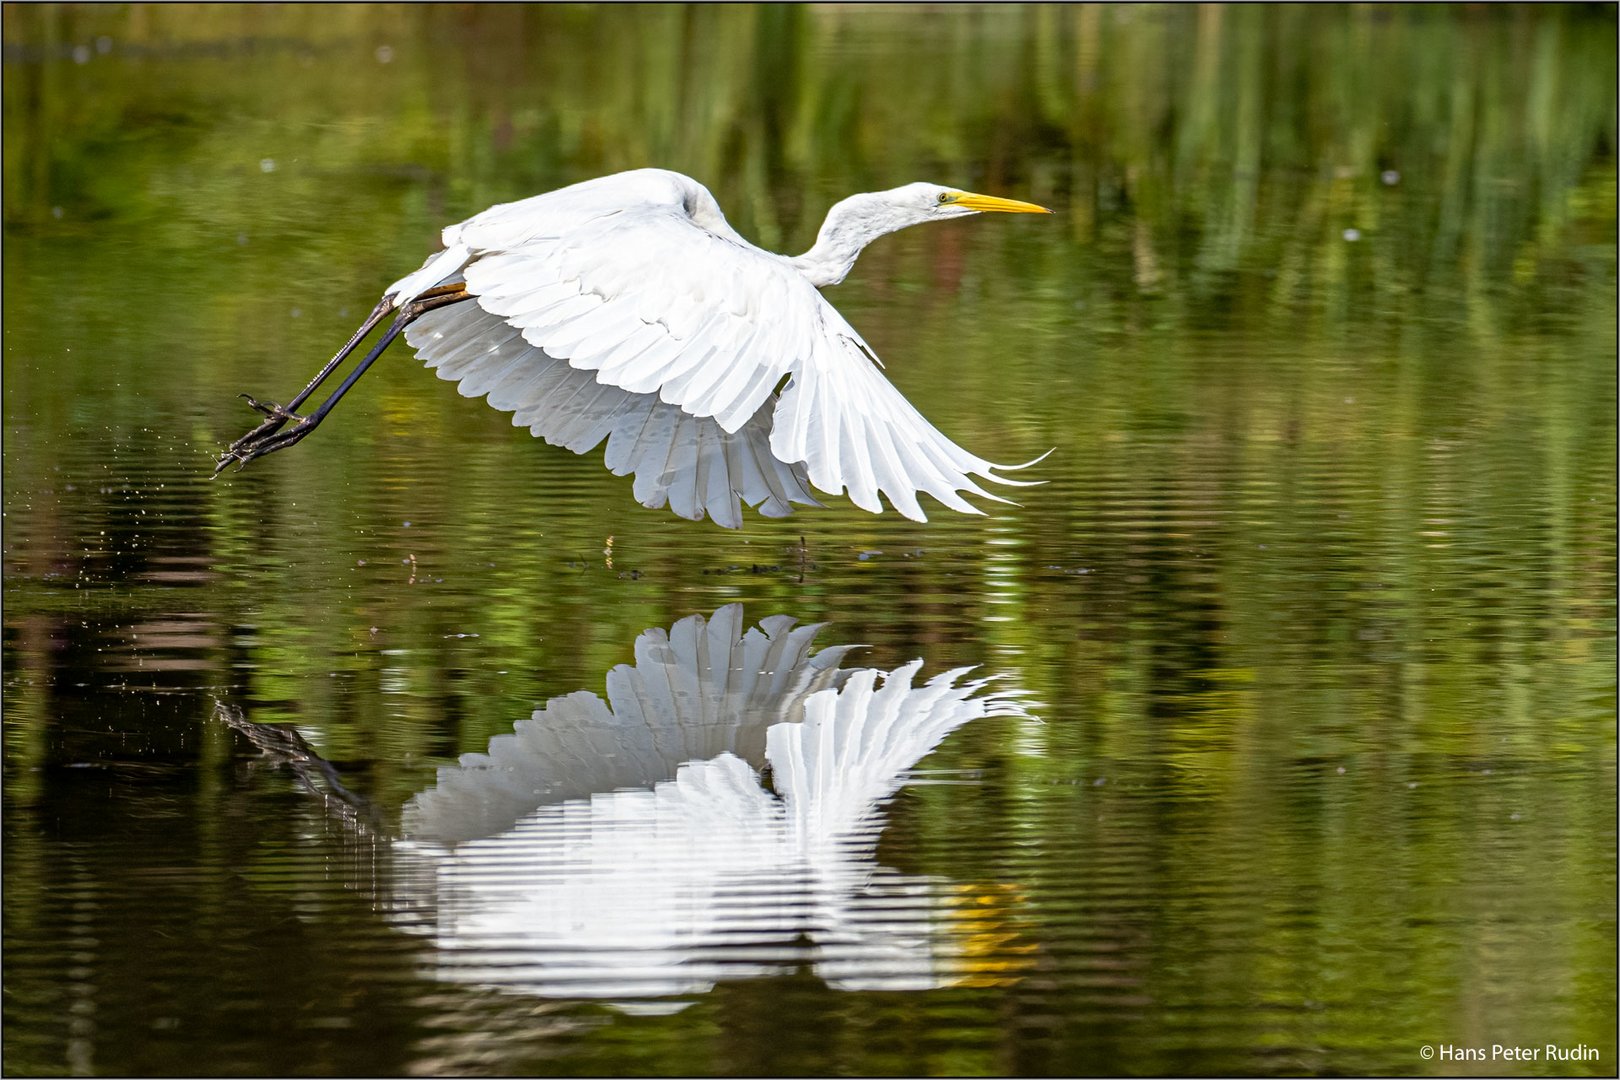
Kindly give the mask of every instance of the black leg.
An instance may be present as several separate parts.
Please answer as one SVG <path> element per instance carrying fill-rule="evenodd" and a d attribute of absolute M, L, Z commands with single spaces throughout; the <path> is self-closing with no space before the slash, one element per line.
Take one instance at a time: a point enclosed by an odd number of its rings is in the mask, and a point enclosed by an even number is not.
<path fill-rule="evenodd" d="M 313 431 L 407 325 L 429 311 L 471 298 L 459 282 L 452 286 L 439 286 L 403 307 L 383 336 L 336 389 L 309 416 L 299 417 L 291 411 L 308 398 L 388 311 L 388 301 L 383 301 L 344 348 L 288 406 L 267 405 L 248 397 L 251 406 L 268 415 L 266 421 L 230 446 L 217 463 L 214 476 L 235 460 L 241 467 L 255 458 L 295 444 Z M 296 422 L 286 431 L 280 430 L 289 420 Z"/>
<path fill-rule="evenodd" d="M 265 438 L 281 428 L 287 421 L 301 419 L 295 411 L 335 370 L 352 352 L 359 342 L 373 330 L 392 309 L 390 298 L 384 297 L 373 310 L 362 325 L 339 351 L 287 406 L 261 402 L 247 394 L 240 395 L 256 410 L 266 415 L 268 419 L 232 444 L 216 469 L 215 475 L 236 456 L 234 452 L 252 441 Z M 461 282 L 438 286 L 425 292 L 416 299 L 421 300 L 460 292 L 463 287 Z"/>
<path fill-rule="evenodd" d="M 234 457 L 235 451 L 252 441 L 263 438 L 278 430 L 289 420 L 298 419 L 294 411 L 321 383 L 325 381 L 367 334 L 378 325 L 391 309 L 390 301 L 385 297 L 373 310 L 359 329 L 303 390 L 285 407 L 271 403 L 263 403 L 246 394 L 241 395 L 251 407 L 266 415 L 268 419 L 232 444 L 214 474 Z"/>

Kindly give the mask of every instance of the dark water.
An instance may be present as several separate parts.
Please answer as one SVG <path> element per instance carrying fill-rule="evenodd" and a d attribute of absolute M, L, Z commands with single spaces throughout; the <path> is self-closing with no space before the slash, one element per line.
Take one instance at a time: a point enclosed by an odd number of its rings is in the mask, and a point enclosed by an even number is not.
<path fill-rule="evenodd" d="M 10 1074 L 875 1074 L 1614 1073 L 1616 1062 L 1614 9 L 310 8 L 5 9 L 4 93 L 4 1056 Z M 306 444 L 210 483 L 212 456 L 252 421 L 236 394 L 293 391 L 448 224 L 500 200 L 647 163 L 692 173 L 763 246 L 802 251 L 833 199 L 922 177 L 1045 203 L 1060 217 L 949 222 L 880 240 L 831 297 L 886 360 L 892 380 L 951 437 L 996 461 L 1053 452 L 1017 506 L 916 524 L 844 503 L 729 532 L 635 506 L 628 480 L 535 440 L 395 355 Z M 1536 1048 L 1534 1061 L 1491 1060 L 1493 1045 Z"/>

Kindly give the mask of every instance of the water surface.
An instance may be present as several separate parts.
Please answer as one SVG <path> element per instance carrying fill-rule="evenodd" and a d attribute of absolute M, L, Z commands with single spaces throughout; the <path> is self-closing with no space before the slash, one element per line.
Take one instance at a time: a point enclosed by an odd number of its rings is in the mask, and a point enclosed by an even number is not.
<path fill-rule="evenodd" d="M 6 9 L 4 73 L 4 1052 L 11 1072 L 54 1074 L 720 1074 L 1613 1073 L 1615 1060 L 1615 30 L 1613 9 L 1069 8 L 292 8 Z M 254 419 L 234 394 L 290 395 L 448 224 L 495 202 L 650 163 L 708 183 L 740 232 L 777 251 L 808 248 L 825 207 L 842 195 L 925 178 L 1056 206 L 1058 217 L 959 220 L 884 238 L 830 295 L 929 419 L 975 454 L 1018 462 L 1055 448 L 1017 504 L 917 523 L 831 504 L 730 532 L 641 508 L 598 460 L 548 448 L 396 354 L 305 444 L 210 482 L 212 457 Z M 1585 1060 L 1470 1063 L 1422 1058 L 1422 1046 L 1586 1046 Z M 883 711 L 866 696 L 986 680 L 959 702 Z M 658 671 L 680 706 L 628 708 L 626 690 Z M 806 716 L 845 699 L 806 756 Z"/>

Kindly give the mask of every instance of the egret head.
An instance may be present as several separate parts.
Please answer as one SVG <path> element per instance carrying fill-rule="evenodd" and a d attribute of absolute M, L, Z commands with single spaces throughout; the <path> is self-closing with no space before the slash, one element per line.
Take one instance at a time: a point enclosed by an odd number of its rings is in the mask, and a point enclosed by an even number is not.
<path fill-rule="evenodd" d="M 931 183 L 920 182 L 905 185 L 879 194 L 898 208 L 902 208 L 914 214 L 917 222 L 947 219 L 985 212 L 1038 213 L 1053 213 L 1049 209 L 1031 203 L 968 192 Z"/>
<path fill-rule="evenodd" d="M 879 192 L 857 194 L 840 201 L 830 209 L 813 248 L 792 261 L 818 288 L 841 282 L 854 263 L 860 250 L 877 237 L 913 225 L 986 212 L 1053 213 L 1035 204 L 968 192 L 935 184 L 918 182 Z"/>

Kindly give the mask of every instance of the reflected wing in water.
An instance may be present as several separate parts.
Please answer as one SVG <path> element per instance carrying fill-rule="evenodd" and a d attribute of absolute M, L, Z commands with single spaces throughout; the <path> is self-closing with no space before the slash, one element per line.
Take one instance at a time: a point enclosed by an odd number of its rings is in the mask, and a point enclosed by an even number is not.
<path fill-rule="evenodd" d="M 554 996 L 640 998 L 698 992 L 720 980 L 786 970 L 807 962 L 837 987 L 896 989 L 935 986 L 956 975 L 948 922 L 938 912 L 943 883 L 882 868 L 872 858 L 882 826 L 880 810 L 911 768 L 956 728 L 980 716 L 1021 714 L 1016 695 L 953 670 L 919 683 L 920 660 L 890 672 L 785 665 L 759 675 L 697 659 L 728 637 L 706 633 L 720 623 L 735 629 L 741 613 L 728 607 L 707 624 L 685 619 L 669 635 L 643 634 L 636 669 L 617 669 L 609 690 L 611 710 L 589 695 L 556 699 L 516 736 L 495 740 L 488 755 L 470 755 L 412 803 L 405 816 L 409 842 L 396 852 L 395 909 L 404 923 L 434 936 L 438 977 Z M 560 787 L 559 769 L 601 769 L 588 760 L 597 748 L 611 748 L 615 781 L 667 768 L 678 747 L 703 749 L 651 784 L 578 794 L 579 777 Z M 501 834 L 446 844 L 447 833 L 465 833 L 462 807 L 521 804 L 532 805 Z M 767 619 L 753 645 L 764 656 L 784 637 L 787 624 Z M 750 716 L 740 727 L 724 713 L 740 705 Z M 746 743 L 763 737 L 763 760 L 752 758 Z M 645 723 L 647 701 L 657 701 L 657 723 Z M 670 656 L 681 663 L 643 663 Z M 540 747 L 565 748 L 564 758 Z"/>
<path fill-rule="evenodd" d="M 851 646 L 811 651 L 820 625 L 797 626 L 792 618 L 777 615 L 745 629 L 741 604 L 719 608 L 710 619 L 691 615 L 669 628 L 644 631 L 635 642 L 635 664 L 615 666 L 606 677 L 607 700 L 585 690 L 553 699 L 508 734 L 492 739 L 487 753 L 464 754 L 457 766 L 440 769 L 436 786 L 410 800 L 401 825 L 405 836 L 446 845 L 503 832 L 537 806 L 624 788 L 646 788 L 674 776 L 682 763 L 730 753 L 757 766 L 763 763 L 767 727 L 798 718 L 807 695 L 839 684 L 844 676 L 837 666 Z"/>
<path fill-rule="evenodd" d="M 962 885 L 882 867 L 875 858 L 884 807 L 913 767 L 959 727 L 979 717 L 1023 715 L 1019 692 L 956 669 L 922 680 L 920 659 L 890 671 L 840 668 L 849 646 L 811 651 L 820 627 L 777 616 L 748 628 L 738 604 L 639 635 L 633 663 L 609 671 L 605 699 L 585 691 L 554 699 L 480 753 L 468 754 L 405 805 L 396 840 L 365 830 L 379 847 L 365 862 L 375 891 L 398 926 L 431 939 L 435 977 L 546 996 L 642 1001 L 704 991 L 718 981 L 810 967 L 831 985 L 848 989 L 924 988 L 983 975 L 978 966 L 989 908 L 975 901 L 965 917 Z M 291 728 L 254 724 L 226 709 L 221 717 L 333 807 L 334 797 L 376 816 Z"/>

